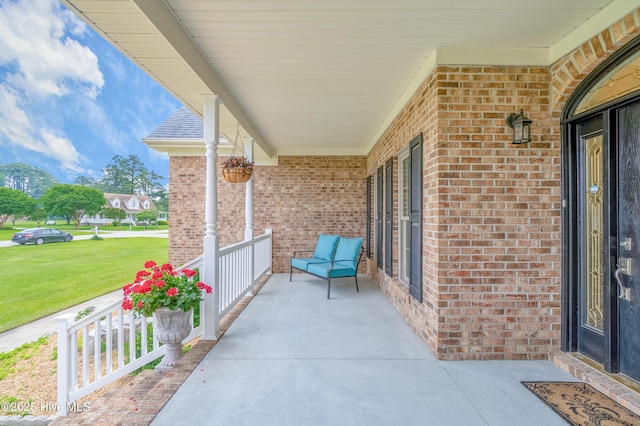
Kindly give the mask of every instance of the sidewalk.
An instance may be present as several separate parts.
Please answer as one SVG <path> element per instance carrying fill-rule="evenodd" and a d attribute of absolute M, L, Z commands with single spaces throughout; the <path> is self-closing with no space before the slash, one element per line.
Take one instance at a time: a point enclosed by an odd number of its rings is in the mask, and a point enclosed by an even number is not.
<path fill-rule="evenodd" d="M 0 334 L 0 353 L 8 352 L 26 343 L 37 340 L 41 336 L 55 333 L 57 331 L 55 318 L 63 314 L 69 313 L 75 314 L 91 306 L 98 308 L 116 301 L 122 298 L 122 292 L 119 288 L 118 290 L 111 292 L 99 297 L 85 302 L 48 316 L 7 331 Z"/>

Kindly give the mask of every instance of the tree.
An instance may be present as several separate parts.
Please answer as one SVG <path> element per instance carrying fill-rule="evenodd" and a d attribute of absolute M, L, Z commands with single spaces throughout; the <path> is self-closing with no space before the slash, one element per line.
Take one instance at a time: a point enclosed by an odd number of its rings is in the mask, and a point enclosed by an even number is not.
<path fill-rule="evenodd" d="M 48 188 L 57 183 L 59 181 L 45 170 L 22 163 L 12 163 L 8 164 L 0 164 L 0 173 L 5 176 L 5 185 L 15 190 L 19 190 L 36 199 L 40 198 Z"/>
<path fill-rule="evenodd" d="M 147 221 L 152 222 L 157 220 L 157 211 L 153 209 L 149 209 L 151 210 L 146 210 L 140 213 L 136 214 L 136 220 L 139 221 Z"/>
<path fill-rule="evenodd" d="M 31 214 L 29 217 L 29 220 L 34 221 L 36 222 L 38 227 L 39 227 L 41 222 L 45 220 L 46 220 L 47 216 L 48 216 L 46 211 L 42 208 L 36 208 Z"/>
<path fill-rule="evenodd" d="M 125 158 L 116 154 L 111 161 L 103 170 L 103 176 L 99 183 L 101 189 L 105 192 L 124 194 L 134 194 L 151 196 L 152 192 L 162 188 L 160 181 L 164 178 L 157 173 L 148 170 L 139 158 L 135 154 Z"/>
<path fill-rule="evenodd" d="M 85 176 L 77 176 L 73 184 L 85 186 L 97 189 L 101 189 L 100 186 L 100 182 L 94 178 Z"/>
<path fill-rule="evenodd" d="M 57 184 L 50 188 L 43 196 L 40 201 L 49 214 L 58 215 L 65 215 L 73 222 L 77 230 L 84 215 L 92 215 L 98 213 L 107 202 L 102 192 L 96 189 L 79 185 L 65 184 Z"/>
<path fill-rule="evenodd" d="M 0 187 L 0 229 L 4 223 L 12 217 L 16 217 L 30 214 L 36 207 L 36 201 L 21 191 L 5 187 Z"/>
<path fill-rule="evenodd" d="M 119 227 L 121 224 L 122 220 L 124 220 L 127 216 L 126 212 L 122 209 L 118 208 L 113 208 L 109 207 L 103 209 L 102 212 L 106 218 L 113 219 L 113 221 L 117 222 Z"/>

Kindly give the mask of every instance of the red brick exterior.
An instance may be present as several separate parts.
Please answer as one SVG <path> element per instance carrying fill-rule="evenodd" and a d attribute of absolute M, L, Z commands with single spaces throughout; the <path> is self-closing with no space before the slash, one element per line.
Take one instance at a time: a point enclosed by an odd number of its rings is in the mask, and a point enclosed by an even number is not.
<path fill-rule="evenodd" d="M 550 67 L 438 66 L 425 81 L 372 150 L 368 158 L 367 173 L 372 174 L 419 133 L 423 132 L 423 304 L 408 295 L 407 287 L 396 278 L 389 277 L 370 262 L 370 273 L 410 325 L 440 359 L 544 359 L 560 349 L 560 301 L 561 277 L 560 188 L 561 184 L 560 117 L 566 100 L 584 78 L 615 51 L 639 33 L 637 10 Z M 510 144 L 510 129 L 504 124 L 507 114 L 521 109 L 532 119 L 533 142 L 525 147 Z"/>
<path fill-rule="evenodd" d="M 254 214 L 254 235 L 260 235 L 268 228 L 273 229 L 273 272 L 278 273 L 289 271 L 289 261 L 294 250 L 313 250 L 319 233 L 342 235 L 346 237 L 364 237 L 366 217 L 366 157 L 298 157 L 291 156 L 278 158 L 278 166 L 256 166 L 253 174 Z M 170 185 L 169 206 L 170 228 L 170 261 L 178 264 L 186 262 L 202 253 L 204 233 L 204 206 L 206 161 L 204 157 L 170 157 Z M 218 235 L 221 247 L 243 240 L 245 225 L 245 185 L 224 182 L 218 169 Z"/>
<path fill-rule="evenodd" d="M 256 235 L 272 227 L 274 272 L 287 272 L 292 250 L 313 248 L 319 232 L 364 237 L 366 226 L 366 179 L 389 159 L 394 159 L 394 217 L 398 210 L 397 153 L 422 131 L 423 137 L 423 303 L 417 303 L 396 276 L 389 277 L 371 260 L 364 266 L 403 317 L 440 359 L 545 359 L 560 349 L 561 237 L 561 183 L 560 116 L 570 94 L 596 66 L 640 32 L 638 9 L 549 67 L 437 66 L 366 157 L 280 157 L 277 167 L 257 167 L 254 176 L 254 228 Z M 172 157 L 170 165 L 170 260 L 179 264 L 201 254 L 204 231 L 204 158 Z M 244 225 L 244 185 L 219 183 L 219 233 L 221 246 L 242 240 Z M 527 145 L 512 145 L 506 116 L 522 108 L 532 121 L 532 142 Z M 397 245 L 398 231 L 395 225 L 393 243 Z M 399 259 L 393 258 L 395 275 Z"/>

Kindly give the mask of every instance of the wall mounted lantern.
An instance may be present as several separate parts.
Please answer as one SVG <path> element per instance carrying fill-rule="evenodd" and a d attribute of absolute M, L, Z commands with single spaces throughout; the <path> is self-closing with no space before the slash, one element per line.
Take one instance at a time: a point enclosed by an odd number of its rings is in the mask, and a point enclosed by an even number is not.
<path fill-rule="evenodd" d="M 519 114 L 512 113 L 507 117 L 506 121 L 509 127 L 513 128 L 513 144 L 522 144 L 531 142 L 530 128 L 532 121 L 525 116 L 522 109 Z"/>

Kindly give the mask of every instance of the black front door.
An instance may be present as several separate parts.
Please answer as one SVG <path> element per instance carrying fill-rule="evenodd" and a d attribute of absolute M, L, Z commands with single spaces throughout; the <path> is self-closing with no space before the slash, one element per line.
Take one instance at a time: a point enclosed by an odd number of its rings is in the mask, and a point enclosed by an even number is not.
<path fill-rule="evenodd" d="M 571 255 L 571 321 L 574 325 L 574 349 L 601 363 L 606 371 L 624 374 L 640 382 L 640 101 L 608 109 L 572 124 L 570 128 L 572 143 L 569 148 L 571 186 L 569 197 L 571 229 L 567 250 Z"/>
<path fill-rule="evenodd" d="M 618 171 L 617 200 L 618 207 L 617 216 L 617 255 L 614 279 L 623 298 L 619 299 L 619 342 L 620 372 L 640 382 L 640 190 L 640 102 L 622 108 L 617 112 L 618 142 Z"/>

